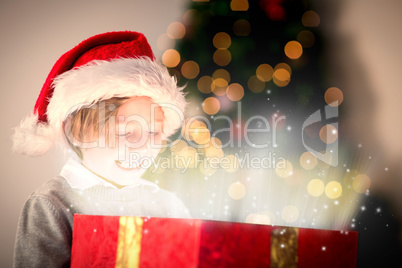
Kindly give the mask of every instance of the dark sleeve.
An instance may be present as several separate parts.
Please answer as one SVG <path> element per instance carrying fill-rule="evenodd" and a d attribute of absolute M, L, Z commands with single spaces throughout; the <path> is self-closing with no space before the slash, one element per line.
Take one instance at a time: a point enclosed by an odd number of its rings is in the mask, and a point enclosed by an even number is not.
<path fill-rule="evenodd" d="M 14 267 L 70 267 L 70 260 L 72 237 L 72 216 L 68 209 L 44 196 L 31 196 L 25 204 L 20 217 L 18 225 L 14 253 Z"/>

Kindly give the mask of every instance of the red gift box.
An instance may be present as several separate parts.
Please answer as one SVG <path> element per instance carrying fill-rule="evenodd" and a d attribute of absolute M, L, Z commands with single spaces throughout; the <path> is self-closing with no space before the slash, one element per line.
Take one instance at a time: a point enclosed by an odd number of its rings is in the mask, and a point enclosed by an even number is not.
<path fill-rule="evenodd" d="M 358 232 L 323 230 L 287 227 L 189 219 L 179 219 L 113 216 L 100 216 L 80 215 L 76 214 L 74 218 L 73 239 L 71 262 L 71 267 L 220 267 L 318 267 L 356 267 Z"/>

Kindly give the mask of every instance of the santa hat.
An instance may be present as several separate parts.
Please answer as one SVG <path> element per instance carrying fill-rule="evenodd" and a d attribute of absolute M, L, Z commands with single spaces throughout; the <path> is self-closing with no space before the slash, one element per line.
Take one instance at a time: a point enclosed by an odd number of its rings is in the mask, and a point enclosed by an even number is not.
<path fill-rule="evenodd" d="M 165 136 L 167 137 L 175 133 L 181 126 L 186 103 L 182 87 L 178 87 L 175 78 L 170 75 L 166 67 L 157 61 L 144 35 L 137 32 L 123 31 L 125 32 L 110 32 L 94 36 L 82 42 L 62 56 L 53 67 L 45 82 L 38 98 L 32 114 L 23 120 L 13 136 L 13 150 L 17 152 L 32 156 L 44 154 L 52 147 L 54 143 L 63 139 L 62 125 L 64 120 L 74 112 L 97 102 L 115 97 L 147 96 L 162 107 L 165 118 L 163 123 Z"/>

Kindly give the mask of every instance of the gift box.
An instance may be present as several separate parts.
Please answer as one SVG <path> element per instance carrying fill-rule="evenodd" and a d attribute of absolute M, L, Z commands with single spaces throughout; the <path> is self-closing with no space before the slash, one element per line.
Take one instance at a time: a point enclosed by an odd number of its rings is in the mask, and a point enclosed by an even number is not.
<path fill-rule="evenodd" d="M 76 214 L 74 219 L 72 253 L 71 258 L 71 267 L 221 267 L 341 267 L 355 267 L 357 259 L 357 245 L 358 233 L 353 231 L 337 231 L 263 225 L 191 219 L 180 219 L 116 216 L 104 216 L 82 215 Z"/>

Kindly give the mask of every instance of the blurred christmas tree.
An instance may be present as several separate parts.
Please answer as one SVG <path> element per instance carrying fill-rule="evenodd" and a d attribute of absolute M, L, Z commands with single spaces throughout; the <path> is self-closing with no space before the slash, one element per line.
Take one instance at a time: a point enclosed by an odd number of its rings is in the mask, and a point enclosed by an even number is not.
<path fill-rule="evenodd" d="M 291 120 L 296 114 L 300 119 L 325 106 L 323 95 L 326 89 L 324 68 L 321 63 L 322 51 L 322 42 L 317 27 L 320 22 L 319 15 L 312 10 L 307 1 L 283 0 L 264 0 L 256 1 L 238 0 L 232 1 L 214 0 L 212 1 L 193 1 L 183 17 L 183 21 L 173 23 L 168 29 L 167 37 L 177 40 L 175 47 L 165 51 L 162 60 L 179 79 L 179 84 L 186 85 L 189 96 L 202 104 L 201 110 L 206 115 L 226 114 L 244 128 L 244 123 L 239 118 L 239 101 L 241 106 L 241 115 L 244 120 L 259 114 L 272 122 L 272 116 L 284 115 L 288 121 L 279 122 L 277 130 L 281 130 L 286 126 L 300 131 L 302 120 Z M 211 123 L 213 129 L 225 128 L 225 122 L 217 120 Z M 288 143 L 291 139 L 285 138 L 286 133 L 281 137 Z M 197 114 L 197 111 L 190 111 L 191 115 Z M 301 146 L 294 144 L 288 144 L 288 146 Z"/>
<path fill-rule="evenodd" d="M 326 73 L 323 63 L 323 42 L 319 31 L 320 17 L 305 0 L 262 0 L 258 1 L 236 0 L 213 0 L 207 1 L 192 1 L 182 20 L 169 24 L 166 34 L 159 37 L 158 46 L 163 52 L 162 61 L 178 79 L 180 85 L 185 85 L 190 103 L 186 123 L 174 142 L 161 156 L 169 159 L 174 168 L 156 168 L 156 174 L 164 174 L 163 179 L 157 179 L 160 184 L 178 193 L 189 207 L 194 217 L 201 218 L 266 223 L 284 225 L 340 228 L 347 224 L 356 205 L 355 197 L 365 191 L 364 187 L 351 188 L 352 176 L 344 176 L 345 166 L 338 166 L 338 134 L 337 123 L 338 107 L 343 99 L 342 90 L 326 85 Z M 312 115 L 319 118 L 309 121 Z M 327 205 L 318 207 L 319 202 Z M 341 151 L 342 157 L 348 153 Z"/>

